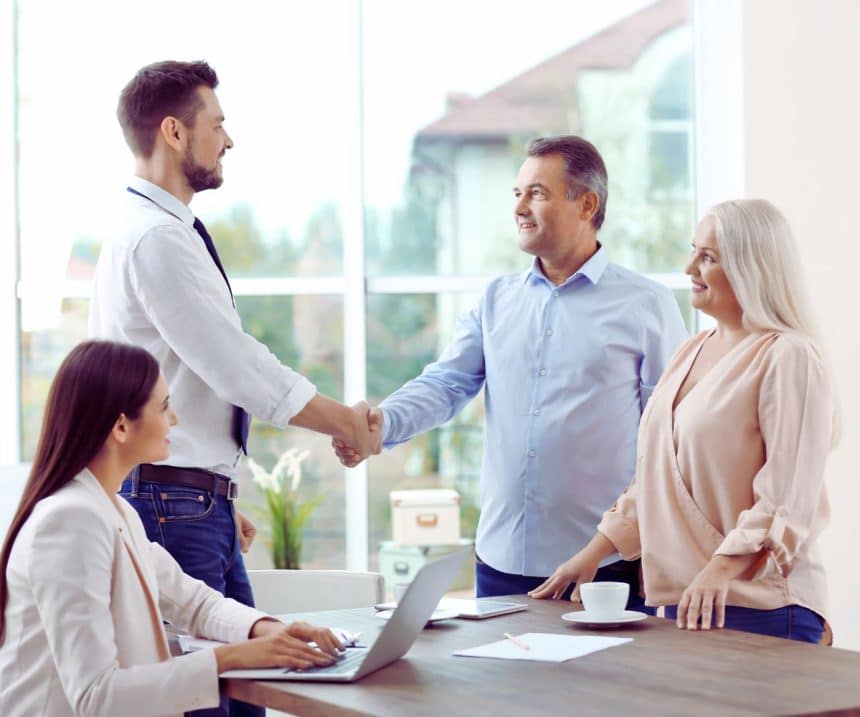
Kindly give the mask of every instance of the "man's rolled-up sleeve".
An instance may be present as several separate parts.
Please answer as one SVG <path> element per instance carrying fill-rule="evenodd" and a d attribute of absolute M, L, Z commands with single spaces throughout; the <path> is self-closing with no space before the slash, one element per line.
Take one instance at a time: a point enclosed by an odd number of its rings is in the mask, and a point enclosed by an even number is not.
<path fill-rule="evenodd" d="M 224 401 L 240 406 L 252 414 L 282 428 L 317 394 L 314 385 L 303 376 L 282 363 L 268 348 L 242 329 L 240 317 L 230 302 L 227 286 L 211 259 L 189 241 L 189 237 L 178 227 L 168 225 L 154 228 L 143 235 L 130 256 L 128 271 L 135 292 L 153 324 L 172 351 Z"/>

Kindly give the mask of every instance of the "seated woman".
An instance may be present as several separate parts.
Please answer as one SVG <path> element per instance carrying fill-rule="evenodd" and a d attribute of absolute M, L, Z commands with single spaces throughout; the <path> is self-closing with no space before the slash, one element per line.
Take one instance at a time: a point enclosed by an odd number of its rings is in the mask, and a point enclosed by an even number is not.
<path fill-rule="evenodd" d="M 176 714 L 219 704 L 218 675 L 225 670 L 269 666 L 306 667 L 331 664 L 342 645 L 330 631 L 300 623 L 284 624 L 232 600 L 184 574 L 170 555 L 160 546 L 148 541 L 137 513 L 116 494 L 129 470 L 138 463 L 164 460 L 169 454 L 168 432 L 177 419 L 169 405 L 166 383 L 154 358 L 141 348 L 106 342 L 87 342 L 76 347 L 63 362 L 51 386 L 40 440 L 27 485 L 0 554 L 0 713 L 5 717 L 92 715 L 135 717 Z M 233 643 L 171 659 L 162 618 L 193 634 Z"/>
<path fill-rule="evenodd" d="M 712 316 L 717 324 L 684 344 L 671 361 L 644 410 L 639 429 L 637 465 L 634 480 L 602 520 L 591 543 L 559 567 L 547 581 L 529 594 L 533 597 L 558 597 L 571 582 L 590 582 L 601 559 L 617 552 L 626 560 L 641 556 L 647 605 L 662 605 L 681 629 L 725 627 L 810 642 L 820 641 L 827 599 L 824 570 L 817 541 L 829 515 L 824 483 L 825 459 L 836 437 L 837 409 L 829 371 L 815 340 L 814 325 L 802 284 L 799 258 L 788 224 L 780 212 L 765 200 L 723 202 L 712 209 L 698 226 L 687 271 L 692 279 L 692 306 Z"/>

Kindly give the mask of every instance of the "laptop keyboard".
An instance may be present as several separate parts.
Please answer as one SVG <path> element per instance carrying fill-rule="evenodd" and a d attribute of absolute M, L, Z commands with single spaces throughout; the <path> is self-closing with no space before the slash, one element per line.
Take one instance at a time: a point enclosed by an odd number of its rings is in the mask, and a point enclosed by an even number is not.
<path fill-rule="evenodd" d="M 291 670 L 291 672 L 333 674 L 345 674 L 354 671 L 362 662 L 368 651 L 367 649 L 347 649 L 343 657 L 335 663 L 329 666 L 315 667 L 308 668 L 301 670 Z"/>

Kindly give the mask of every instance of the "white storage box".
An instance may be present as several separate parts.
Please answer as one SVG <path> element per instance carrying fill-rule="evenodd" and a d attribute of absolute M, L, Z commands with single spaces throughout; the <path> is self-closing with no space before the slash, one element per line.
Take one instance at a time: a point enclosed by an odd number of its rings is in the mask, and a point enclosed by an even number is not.
<path fill-rule="evenodd" d="M 425 546 L 458 544 L 460 537 L 460 495 L 453 489 L 430 489 L 428 490 L 413 490 L 391 491 L 390 496 L 392 523 L 393 543 L 400 546 L 416 545 Z"/>

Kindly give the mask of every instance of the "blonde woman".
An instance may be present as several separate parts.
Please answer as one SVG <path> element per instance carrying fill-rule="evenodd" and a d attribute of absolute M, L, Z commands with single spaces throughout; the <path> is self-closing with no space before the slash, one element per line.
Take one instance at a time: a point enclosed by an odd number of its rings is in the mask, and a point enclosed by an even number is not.
<path fill-rule="evenodd" d="M 647 604 L 666 606 L 666 617 L 676 619 L 679 629 L 725 627 L 809 642 L 820 641 L 827 602 L 825 576 L 817 540 L 829 517 L 824 481 L 825 459 L 836 438 L 837 408 L 830 373 L 817 342 L 792 234 L 784 216 L 764 200 L 739 200 L 716 205 L 698 225 L 687 270 L 692 282 L 692 306 L 715 318 L 717 324 L 684 344 L 670 362 L 644 411 L 639 432 L 635 479 L 603 518 L 591 543 L 564 563 L 530 596 L 558 598 L 570 583 L 590 582 L 601 559 L 617 552 L 627 561 L 641 555 Z"/>

